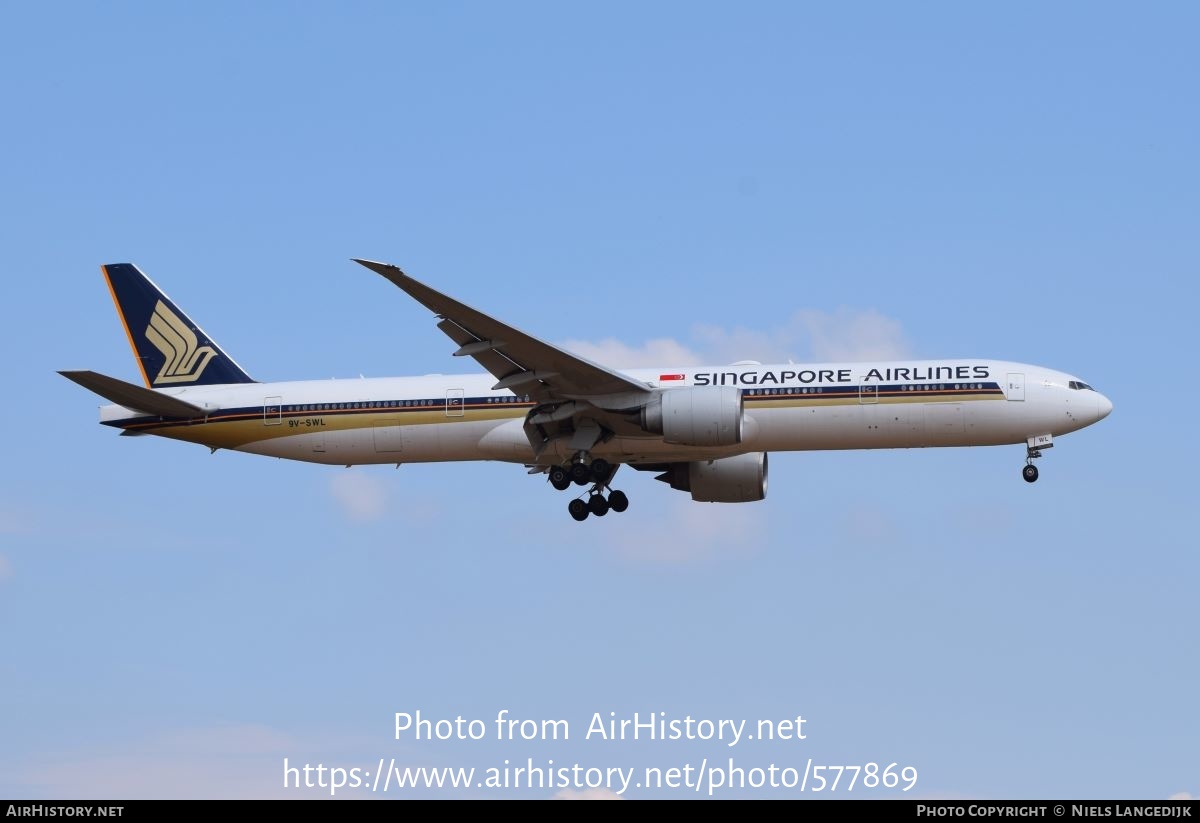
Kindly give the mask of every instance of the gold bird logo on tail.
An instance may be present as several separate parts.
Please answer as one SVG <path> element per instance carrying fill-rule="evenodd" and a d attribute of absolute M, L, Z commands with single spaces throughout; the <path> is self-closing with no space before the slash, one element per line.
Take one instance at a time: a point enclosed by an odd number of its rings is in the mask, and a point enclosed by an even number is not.
<path fill-rule="evenodd" d="M 199 346 L 196 334 L 167 306 L 161 300 L 157 303 L 145 333 L 146 339 L 162 353 L 165 361 L 154 380 L 153 385 L 194 382 L 199 378 L 216 353 L 212 346 Z"/>

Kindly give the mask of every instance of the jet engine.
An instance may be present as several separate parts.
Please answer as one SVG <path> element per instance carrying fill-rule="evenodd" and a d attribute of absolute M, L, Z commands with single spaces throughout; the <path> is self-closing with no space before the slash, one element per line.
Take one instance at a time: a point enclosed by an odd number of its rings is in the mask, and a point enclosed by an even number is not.
<path fill-rule="evenodd" d="M 675 489 L 690 492 L 693 500 L 703 502 L 750 502 L 762 500 L 766 497 L 768 469 L 768 455 L 764 452 L 754 452 L 745 454 L 713 460 L 671 464 L 666 472 L 655 478 L 666 483 Z"/>
<path fill-rule="evenodd" d="M 665 390 L 655 397 L 641 411 L 641 424 L 646 431 L 663 436 L 666 443 L 693 446 L 730 446 L 742 442 L 744 419 L 744 407 L 740 389 L 727 386 L 700 386 Z"/>

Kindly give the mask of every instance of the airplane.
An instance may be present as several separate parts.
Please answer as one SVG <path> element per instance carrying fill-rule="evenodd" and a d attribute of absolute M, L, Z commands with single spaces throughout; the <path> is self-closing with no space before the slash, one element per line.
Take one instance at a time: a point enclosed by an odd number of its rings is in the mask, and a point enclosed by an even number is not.
<path fill-rule="evenodd" d="M 330 465 L 492 460 L 522 465 L 561 492 L 576 487 L 567 509 L 576 522 L 628 509 L 629 498 L 611 485 L 620 466 L 658 473 L 656 478 L 702 502 L 752 502 L 766 498 L 769 453 L 788 451 L 1006 445 L 1025 445 L 1024 481 L 1038 480 L 1037 458 L 1061 436 L 1100 421 L 1113 410 L 1109 399 L 1073 375 L 1038 366 L 988 359 L 959 359 L 764 365 L 751 360 L 723 366 L 616 370 L 593 362 L 523 332 L 411 278 L 392 264 L 354 259 L 400 288 L 436 315 L 438 327 L 457 347 L 452 356 L 473 358 L 488 374 L 260 383 L 253 379 L 134 264 L 107 264 L 101 269 L 144 380 L 144 387 L 86 369 L 59 373 L 111 402 L 100 409 L 100 422 L 127 435 L 155 435 L 229 450 Z"/>

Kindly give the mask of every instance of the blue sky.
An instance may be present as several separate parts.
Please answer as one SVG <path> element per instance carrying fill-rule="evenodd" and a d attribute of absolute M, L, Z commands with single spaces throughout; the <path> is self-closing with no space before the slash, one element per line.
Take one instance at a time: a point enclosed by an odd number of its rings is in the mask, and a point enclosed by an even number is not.
<path fill-rule="evenodd" d="M 1197 11 L 1192 4 L 742 4 L 342 4 L 12 5 L 4 10 L 0 243 L 9 261 L 0 312 L 8 460 L 0 491 L 0 795 L 49 797 L 282 796 L 282 763 L 485 767 L 528 758 L 589 766 L 675 766 L 731 756 L 742 766 L 899 762 L 918 768 L 920 797 L 1161 798 L 1200 791 L 1194 457 L 1192 365 L 1200 208 Z M 633 502 L 627 514 L 576 525 L 543 481 L 505 464 L 326 468 L 116 435 L 96 424 L 96 399 L 54 371 L 86 367 L 132 380 L 137 374 L 97 266 L 135 261 L 259 380 L 423 374 L 463 368 L 426 310 L 348 258 L 381 258 L 523 329 L 607 359 L 812 357 L 882 350 L 920 357 L 988 357 L 1040 364 L 1080 375 L 1115 402 L 1109 420 L 1056 442 L 1034 487 L 1020 481 L 1021 448 L 774 454 L 768 501 L 740 506 L 698 505 L 642 474 L 619 475 Z M 663 712 L 672 717 L 808 719 L 806 741 L 605 743 L 581 738 L 593 713 Z M 492 719 L 503 708 L 515 717 L 568 719 L 571 741 L 395 741 L 393 714 Z M 555 790 L 473 791 L 432 795 L 552 797 Z"/>

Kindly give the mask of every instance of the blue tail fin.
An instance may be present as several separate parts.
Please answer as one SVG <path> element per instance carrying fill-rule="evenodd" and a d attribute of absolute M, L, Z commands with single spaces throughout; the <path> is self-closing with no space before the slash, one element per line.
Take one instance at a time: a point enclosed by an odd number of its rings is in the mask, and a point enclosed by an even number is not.
<path fill-rule="evenodd" d="M 153 388 L 256 382 L 229 357 L 148 278 L 133 264 L 109 264 L 101 267 L 147 386 Z"/>

